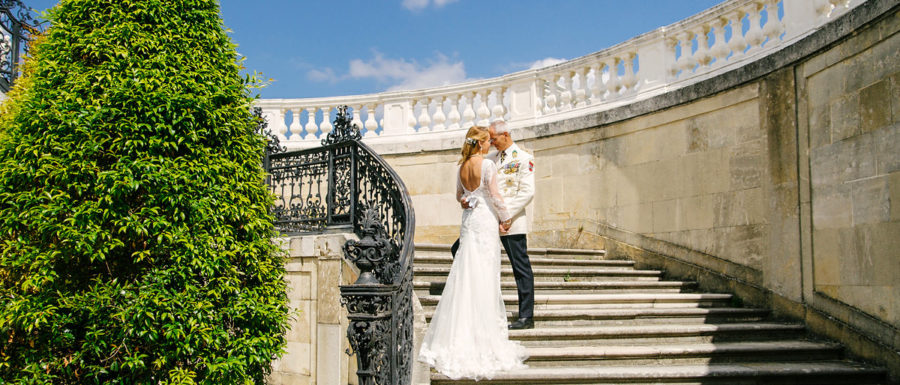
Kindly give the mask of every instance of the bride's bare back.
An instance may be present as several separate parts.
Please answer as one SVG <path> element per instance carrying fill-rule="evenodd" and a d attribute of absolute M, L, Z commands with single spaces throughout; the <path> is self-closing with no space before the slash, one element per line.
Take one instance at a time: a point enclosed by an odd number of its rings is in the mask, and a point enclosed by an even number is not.
<path fill-rule="evenodd" d="M 479 156 L 473 156 L 467 160 L 461 165 L 459 173 L 460 173 L 459 177 L 464 188 L 468 191 L 473 191 L 480 187 L 482 177 L 481 172 L 483 157 Z"/>

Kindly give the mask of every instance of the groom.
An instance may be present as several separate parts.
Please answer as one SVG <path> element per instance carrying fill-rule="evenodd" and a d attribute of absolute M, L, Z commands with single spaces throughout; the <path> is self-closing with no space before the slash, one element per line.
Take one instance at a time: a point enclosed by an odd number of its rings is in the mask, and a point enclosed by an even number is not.
<path fill-rule="evenodd" d="M 497 164 L 498 170 L 497 184 L 506 206 L 512 218 L 512 224 L 507 232 L 501 233 L 500 239 L 511 263 L 517 287 L 519 306 L 518 319 L 509 325 L 509 329 L 529 329 L 534 327 L 533 315 L 534 301 L 534 282 L 533 273 L 527 253 L 527 221 L 525 208 L 532 200 L 534 193 L 534 167 L 533 156 L 519 148 L 514 142 L 504 121 L 495 121 L 489 128 L 491 143 L 498 151 L 488 155 L 487 158 Z M 451 253 L 455 256 L 459 243 L 458 239 L 451 248 Z"/>

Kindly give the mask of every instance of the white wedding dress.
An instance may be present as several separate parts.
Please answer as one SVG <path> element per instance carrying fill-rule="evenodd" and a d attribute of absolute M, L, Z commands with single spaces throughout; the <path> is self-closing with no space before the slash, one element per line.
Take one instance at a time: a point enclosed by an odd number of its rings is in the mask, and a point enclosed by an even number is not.
<path fill-rule="evenodd" d="M 499 219 L 506 220 L 509 216 L 497 187 L 497 167 L 492 161 L 484 159 L 481 168 L 481 181 L 479 187 L 473 191 L 467 191 L 462 185 L 457 172 L 457 200 L 467 199 L 474 208 L 465 209 L 462 215 L 459 248 L 452 264 L 443 292 L 423 341 L 418 359 L 428 364 L 451 379 L 469 378 L 478 380 L 492 377 L 496 372 L 527 367 L 522 363 L 527 356 L 524 347 L 508 338 L 507 315 L 500 288 L 500 245 L 498 227 Z"/>

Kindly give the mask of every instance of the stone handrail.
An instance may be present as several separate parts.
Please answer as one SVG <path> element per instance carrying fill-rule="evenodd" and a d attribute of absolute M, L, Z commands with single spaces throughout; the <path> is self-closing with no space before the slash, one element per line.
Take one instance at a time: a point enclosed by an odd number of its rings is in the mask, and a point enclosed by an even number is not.
<path fill-rule="evenodd" d="M 375 94 L 317 98 L 287 99 L 261 99 L 256 103 L 270 123 L 270 128 L 289 149 L 315 147 L 333 128 L 330 122 L 338 105 L 351 106 L 353 123 L 364 129 L 364 141 L 408 142 L 421 141 L 427 137 L 458 136 L 455 131 L 501 119 L 506 120 L 512 129 L 546 123 L 606 110 L 686 86 L 739 67 L 772 53 L 809 34 L 866 0 L 729 0 L 686 19 L 638 36 L 609 48 L 545 68 L 522 71 L 494 78 L 419 90 L 386 92 Z"/>

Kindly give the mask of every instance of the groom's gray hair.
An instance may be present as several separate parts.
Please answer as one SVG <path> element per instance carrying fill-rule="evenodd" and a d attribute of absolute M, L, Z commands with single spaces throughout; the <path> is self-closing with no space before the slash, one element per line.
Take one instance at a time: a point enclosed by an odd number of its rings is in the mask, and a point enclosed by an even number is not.
<path fill-rule="evenodd" d="M 509 130 L 505 121 L 503 120 L 497 120 L 492 123 L 491 122 L 491 126 L 494 130 L 495 134 L 499 135 L 504 133 L 508 133 L 510 131 Z"/>

